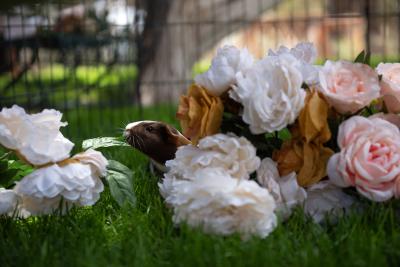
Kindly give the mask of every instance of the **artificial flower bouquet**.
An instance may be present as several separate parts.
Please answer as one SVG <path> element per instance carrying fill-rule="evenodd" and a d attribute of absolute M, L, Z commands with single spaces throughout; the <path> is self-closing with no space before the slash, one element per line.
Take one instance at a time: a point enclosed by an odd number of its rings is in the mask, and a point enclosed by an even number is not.
<path fill-rule="evenodd" d="M 316 48 L 310 43 L 301 43 L 290 49 L 282 46 L 276 51 L 270 50 L 264 58 L 257 60 L 245 49 L 228 46 L 219 49 L 210 66 L 206 72 L 196 76 L 186 95 L 181 96 L 177 114 L 184 135 L 192 140 L 193 145 L 179 147 L 174 159 L 166 163 L 169 170 L 159 184 L 160 190 L 168 206 L 172 208 L 174 222 L 202 228 L 206 232 L 224 235 L 239 233 L 244 239 L 254 235 L 265 238 L 282 221 L 289 217 L 294 207 L 299 206 L 316 222 L 341 215 L 361 198 L 381 202 L 400 197 L 400 116 L 400 63 L 380 63 L 375 69 L 369 66 L 369 55 L 363 52 L 352 62 L 343 60 L 335 61 L 327 60 L 322 66 L 314 65 L 317 55 Z"/>
<path fill-rule="evenodd" d="M 58 213 L 64 213 L 74 206 L 91 206 L 99 200 L 100 194 L 104 189 L 102 176 L 110 187 L 110 192 L 121 205 L 125 201 L 133 203 L 133 192 L 131 184 L 131 171 L 119 162 L 106 159 L 101 152 L 94 150 L 96 144 L 89 140 L 83 144 L 84 151 L 71 157 L 71 151 L 74 144 L 60 133 L 60 128 L 66 126 L 67 122 L 61 122 L 62 115 L 59 111 L 46 109 L 36 114 L 27 114 L 23 108 L 15 105 L 10 108 L 3 108 L 0 113 L 0 144 L 6 152 L 0 157 L 0 214 L 18 217 Z M 11 158 L 12 153 L 16 156 L 17 160 Z"/>

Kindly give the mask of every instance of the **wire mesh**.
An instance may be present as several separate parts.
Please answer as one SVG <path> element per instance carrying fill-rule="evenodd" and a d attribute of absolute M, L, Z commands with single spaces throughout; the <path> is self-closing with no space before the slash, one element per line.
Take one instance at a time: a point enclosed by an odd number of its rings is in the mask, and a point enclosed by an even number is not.
<path fill-rule="evenodd" d="M 87 121 L 101 120 L 108 114 L 103 126 L 112 129 L 123 125 L 126 119 L 132 120 L 141 118 L 141 104 L 148 105 L 156 103 L 175 103 L 193 80 L 194 75 L 206 70 L 216 49 L 224 44 L 233 44 L 240 47 L 246 47 L 258 58 L 264 56 L 270 48 L 275 48 L 281 45 L 291 46 L 300 41 L 313 41 L 316 45 L 320 56 L 319 62 L 326 58 L 335 59 L 339 58 L 352 59 L 363 49 L 371 51 L 373 63 L 384 61 L 398 61 L 400 53 L 400 0 L 373 1 L 369 0 L 151 0 L 82 0 L 73 2 L 58 0 L 32 5 L 17 5 L 0 11 L 0 106 L 20 105 L 31 111 L 47 108 L 56 108 L 75 120 L 82 135 L 92 135 L 96 130 Z M 176 111 L 171 104 L 168 109 L 171 115 Z M 165 112 L 164 105 L 159 111 Z"/>

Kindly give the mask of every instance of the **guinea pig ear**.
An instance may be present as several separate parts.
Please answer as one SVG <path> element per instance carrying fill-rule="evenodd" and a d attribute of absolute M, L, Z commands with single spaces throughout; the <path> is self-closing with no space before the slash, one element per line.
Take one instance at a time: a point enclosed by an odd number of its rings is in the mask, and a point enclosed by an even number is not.
<path fill-rule="evenodd" d="M 185 145 L 192 144 L 191 141 L 184 136 L 176 129 L 169 125 L 165 124 L 166 134 L 168 142 L 170 142 L 176 145 L 177 147 Z"/>

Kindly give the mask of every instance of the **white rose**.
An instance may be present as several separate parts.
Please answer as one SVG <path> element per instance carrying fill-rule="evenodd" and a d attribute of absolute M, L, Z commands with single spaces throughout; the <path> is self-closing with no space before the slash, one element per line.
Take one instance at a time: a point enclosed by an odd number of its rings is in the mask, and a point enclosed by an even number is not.
<path fill-rule="evenodd" d="M 173 160 L 167 161 L 166 166 L 173 172 L 182 177 L 182 179 L 188 179 L 192 176 L 193 172 L 201 168 L 211 167 L 216 168 L 221 168 L 234 178 L 241 179 L 248 179 L 250 174 L 256 170 L 259 166 L 261 160 L 257 157 L 255 148 L 245 137 L 237 137 L 233 135 L 217 134 L 201 139 L 197 147 L 189 145 L 179 147 Z"/>
<path fill-rule="evenodd" d="M 169 183 L 172 188 L 171 193 L 165 199 L 166 203 L 173 208 L 174 213 L 173 218 L 174 223 L 178 224 L 184 222 L 193 227 L 201 227 L 205 232 L 226 235 L 238 233 L 245 239 L 253 235 L 265 237 L 274 230 L 277 224 L 277 219 L 274 212 L 275 206 L 275 202 L 273 198 L 266 189 L 259 186 L 256 182 L 249 180 L 242 180 L 234 179 L 228 174 L 221 169 L 215 168 L 204 168 L 193 173 L 194 180 L 178 180 L 167 174 L 162 183 Z"/>
<path fill-rule="evenodd" d="M 197 75 L 194 79 L 196 84 L 200 85 L 205 88 L 212 94 L 216 96 L 219 96 L 230 88 L 230 86 L 236 83 L 236 73 L 246 68 L 250 67 L 253 63 L 254 59 L 247 49 L 239 49 L 233 46 L 224 46 L 218 50 L 216 55 L 212 61 L 211 66 L 207 72 Z"/>
<path fill-rule="evenodd" d="M 281 130 L 295 121 L 304 105 L 304 100 L 306 95 L 305 91 L 301 88 L 303 80 L 302 75 L 299 70 L 299 61 L 289 54 L 285 54 L 278 57 L 267 57 L 254 64 L 252 67 L 237 74 L 237 84 L 230 93 L 231 97 L 241 103 L 244 107 L 242 117 L 244 121 L 250 125 L 250 129 L 253 134 L 259 134 Z"/>
<path fill-rule="evenodd" d="M 9 149 L 16 150 L 25 160 L 34 165 L 43 165 L 52 162 L 54 163 L 68 158 L 73 145 L 73 143 L 64 137 L 59 128 L 68 124 L 61 121 L 62 114 L 55 110 L 44 110 L 40 113 L 30 115 L 25 113 L 24 109 L 15 105 L 11 108 L 3 108 L 0 113 L 0 144 Z"/>
<path fill-rule="evenodd" d="M 303 188 L 298 185 L 295 171 L 285 176 L 280 177 L 277 167 L 277 163 L 270 158 L 266 158 L 262 160 L 260 167 L 257 171 L 257 180 L 261 185 L 269 191 L 274 198 L 277 206 L 277 213 L 281 215 L 284 220 L 288 218 L 291 214 L 294 207 L 298 205 L 302 204 L 307 197 L 307 193 Z"/>
<path fill-rule="evenodd" d="M 12 190 L 7 190 L 3 188 L 0 188 L 0 215 L 5 214 L 10 214 L 14 212 L 16 208 L 18 200 L 19 199 L 16 193 Z"/>
<path fill-rule="evenodd" d="M 308 84 L 315 84 L 318 80 L 318 66 L 313 65 L 317 57 L 317 50 L 313 43 L 309 42 L 301 42 L 294 47 L 290 49 L 284 46 L 280 46 L 277 51 L 269 50 L 268 56 L 279 56 L 285 54 L 290 54 L 300 61 L 301 66 L 299 70 L 302 73 L 304 82 Z"/>
<path fill-rule="evenodd" d="M 331 216 L 330 218 L 336 219 L 336 218 L 344 213 L 346 209 L 350 208 L 354 202 L 354 198 L 344 193 L 342 189 L 333 184 L 329 181 L 323 181 L 313 185 L 307 189 L 307 198 L 304 205 L 304 212 L 310 216 L 317 223 L 321 222 L 326 216 Z"/>
<path fill-rule="evenodd" d="M 93 205 L 99 198 L 104 187 L 100 177 L 106 174 L 107 161 L 101 153 L 90 149 L 67 160 L 67 161 L 41 168 L 36 170 L 18 182 L 14 190 L 23 199 L 20 208 L 22 213 L 34 215 L 41 214 L 49 214 L 60 207 L 60 202 L 62 199 L 62 213 L 74 205 L 85 206 Z"/>

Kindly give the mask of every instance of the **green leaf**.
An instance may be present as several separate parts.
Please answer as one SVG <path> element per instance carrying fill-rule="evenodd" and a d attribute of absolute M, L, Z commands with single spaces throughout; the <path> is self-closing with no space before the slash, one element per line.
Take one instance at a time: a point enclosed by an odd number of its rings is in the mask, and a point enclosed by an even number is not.
<path fill-rule="evenodd" d="M 0 160 L 4 160 L 4 159 L 8 158 L 8 156 L 13 152 L 10 151 L 8 152 L 7 152 L 0 156 Z"/>
<path fill-rule="evenodd" d="M 363 63 L 369 65 L 370 65 L 371 53 L 372 52 L 367 52 L 365 56 L 364 61 Z"/>
<path fill-rule="evenodd" d="M 7 170 L 1 170 L 0 173 L 0 181 L 2 186 L 7 187 L 12 186 L 15 182 L 20 180 L 24 177 L 31 173 L 33 170 L 32 166 L 26 164 L 18 160 L 8 160 L 7 165 Z"/>
<path fill-rule="evenodd" d="M 133 190 L 132 181 L 133 176 L 132 172 L 129 168 L 117 161 L 109 160 L 109 164 L 107 168 L 107 174 L 106 179 L 108 183 L 110 190 L 111 194 L 120 206 L 124 205 L 125 202 L 134 207 L 136 203 L 136 198 Z"/>
<path fill-rule="evenodd" d="M 356 63 L 361 63 L 369 65 L 370 64 L 370 60 L 371 54 L 370 52 L 365 52 L 364 50 L 359 54 L 358 54 L 354 61 Z"/>
<path fill-rule="evenodd" d="M 365 59 L 365 52 L 364 50 L 360 52 L 357 56 L 354 61 L 356 63 L 364 63 Z"/>
<path fill-rule="evenodd" d="M 17 169 L 8 169 L 8 170 L 1 172 L 0 173 L 0 184 L 5 187 L 9 187 L 8 186 L 13 179 L 17 175 L 18 171 Z"/>
<path fill-rule="evenodd" d="M 278 138 L 284 141 L 288 140 L 292 138 L 292 136 L 290 132 L 287 128 L 285 128 L 281 130 L 278 133 Z"/>
<path fill-rule="evenodd" d="M 1 161 L 0 162 L 0 173 L 7 170 L 8 168 L 8 162 L 7 160 L 3 160 Z"/>
<path fill-rule="evenodd" d="M 94 149 L 101 148 L 119 146 L 119 147 L 124 146 L 129 146 L 128 144 L 123 141 L 122 142 L 122 138 L 116 137 L 101 137 L 97 138 L 89 139 L 83 141 L 82 146 L 83 149 L 86 150 L 90 148 Z"/>

